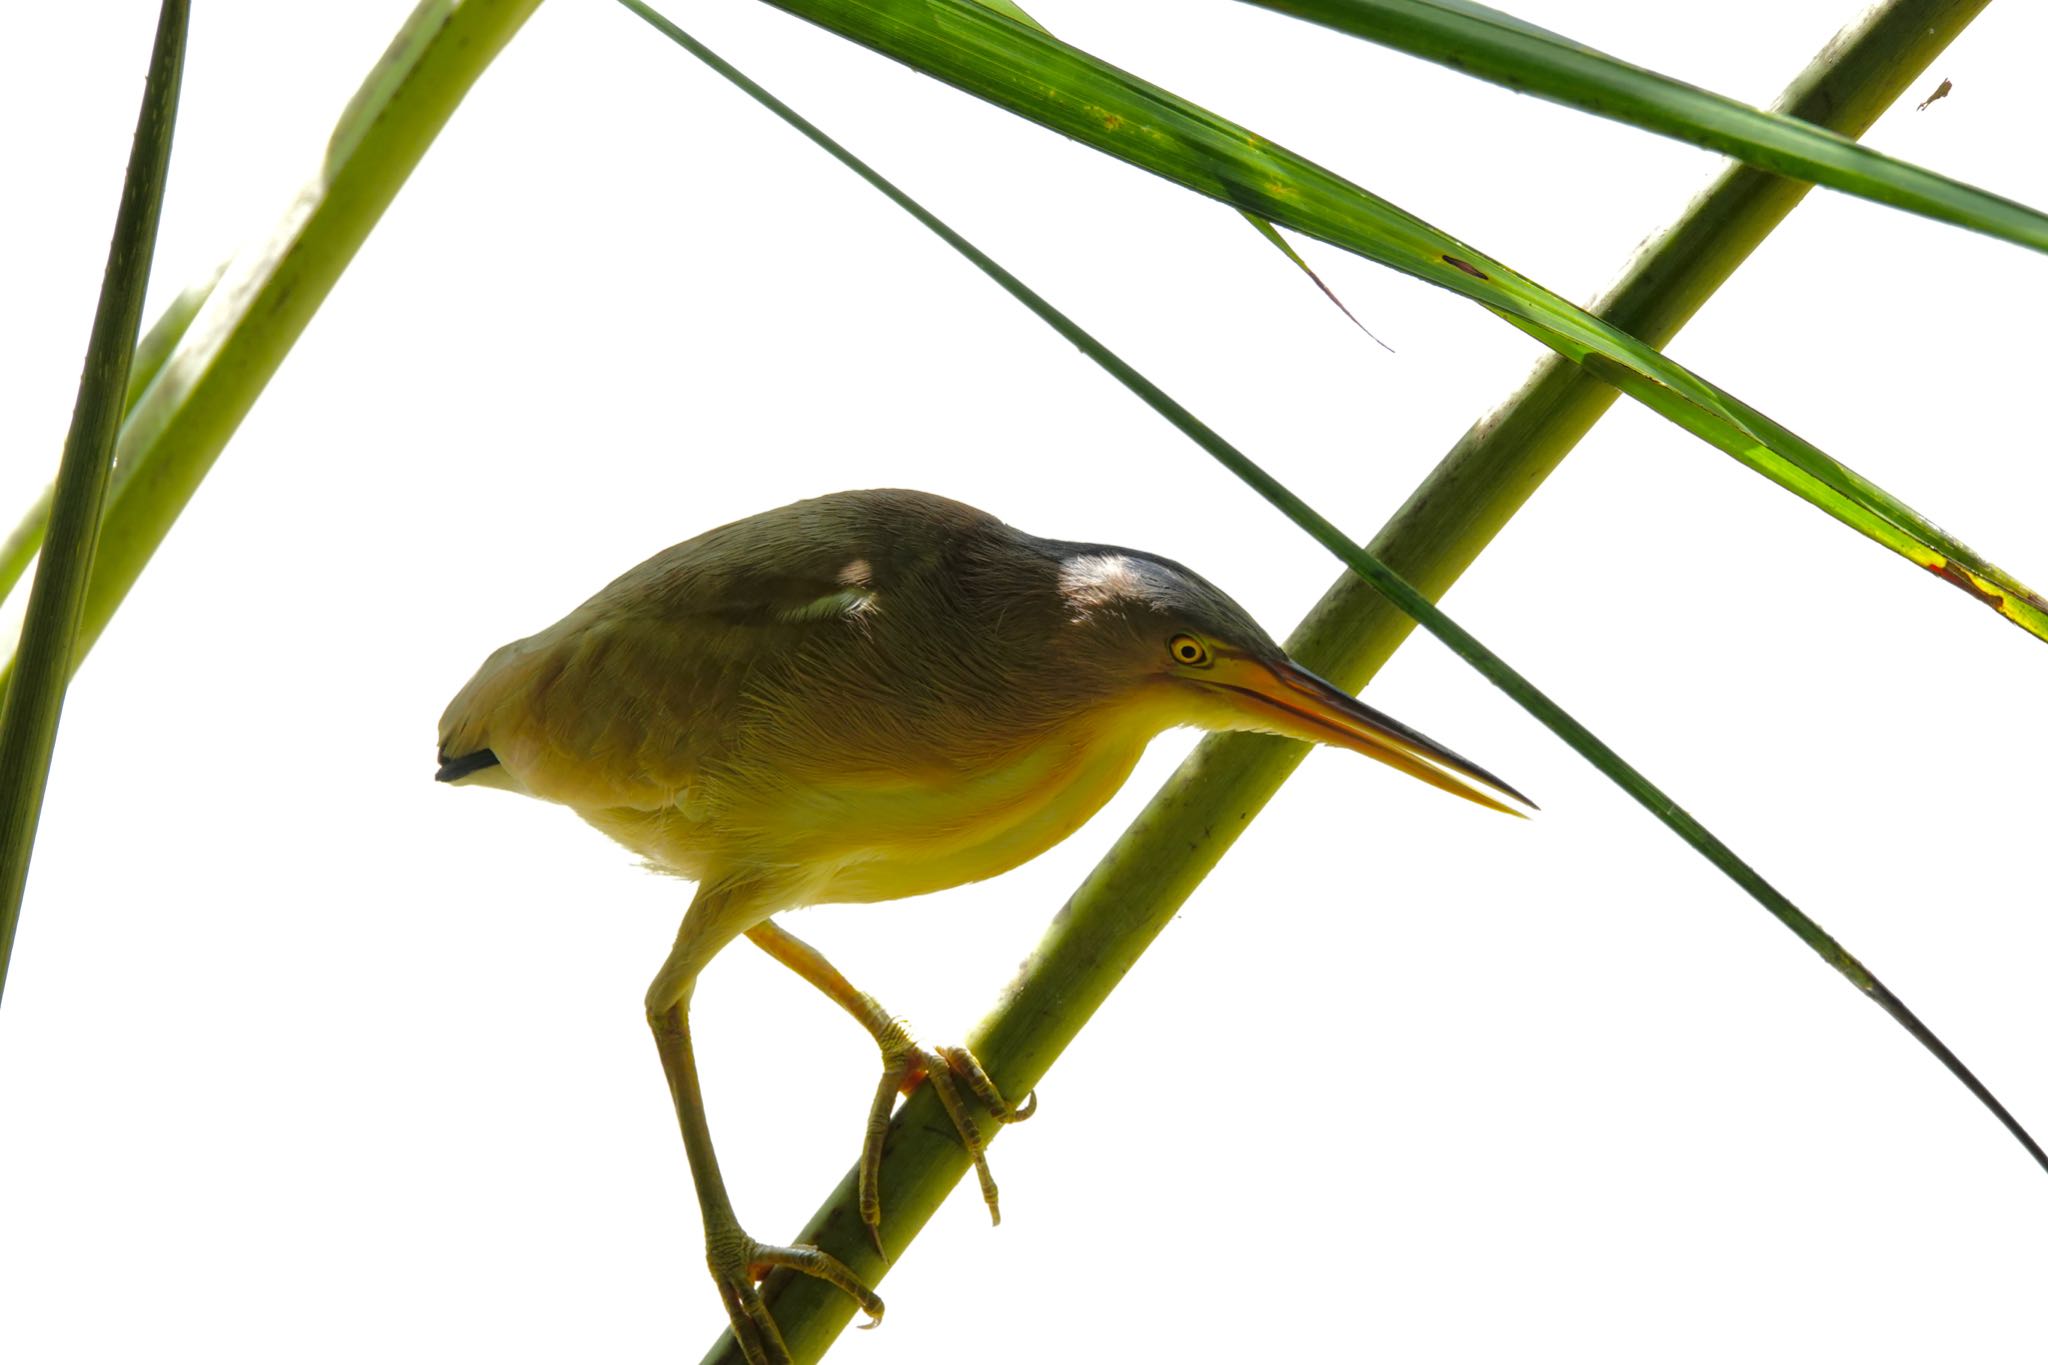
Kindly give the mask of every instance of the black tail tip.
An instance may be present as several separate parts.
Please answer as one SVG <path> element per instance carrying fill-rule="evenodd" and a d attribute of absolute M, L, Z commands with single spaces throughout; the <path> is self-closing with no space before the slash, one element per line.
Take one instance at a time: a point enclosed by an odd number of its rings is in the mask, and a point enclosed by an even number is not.
<path fill-rule="evenodd" d="M 452 758 L 443 757 L 435 776 L 436 780 L 442 782 L 454 782 L 474 772 L 497 765 L 501 762 L 492 750 L 484 749 Z"/>

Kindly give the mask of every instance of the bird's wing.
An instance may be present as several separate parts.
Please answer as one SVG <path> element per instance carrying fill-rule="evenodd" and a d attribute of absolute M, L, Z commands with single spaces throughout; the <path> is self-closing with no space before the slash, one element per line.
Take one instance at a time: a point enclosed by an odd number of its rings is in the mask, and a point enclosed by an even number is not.
<path fill-rule="evenodd" d="M 1003 534 L 1001 523 L 971 507 L 914 491 L 884 489 L 833 494 L 758 514 L 673 546 L 632 569 L 549 629 L 497 651 L 451 705 L 441 727 L 443 777 L 511 786 L 582 809 L 617 808 L 659 809 L 685 793 L 706 763 L 730 752 L 740 739 L 747 681 L 765 669 L 787 670 L 799 656 L 833 658 L 830 639 L 853 630 L 890 630 L 882 603 L 935 578 L 935 567 L 966 540 Z"/>
<path fill-rule="evenodd" d="M 442 722 L 440 748 L 443 778 L 506 786 L 580 809 L 661 809 L 685 795 L 705 761 L 727 751 L 736 740 L 746 681 L 758 670 L 801 651 L 808 637 L 857 617 L 877 596 L 869 568 L 838 555 L 784 569 L 728 560 L 713 566 L 673 561 L 674 551 L 643 564 L 547 630 L 496 651 L 449 706 Z"/>

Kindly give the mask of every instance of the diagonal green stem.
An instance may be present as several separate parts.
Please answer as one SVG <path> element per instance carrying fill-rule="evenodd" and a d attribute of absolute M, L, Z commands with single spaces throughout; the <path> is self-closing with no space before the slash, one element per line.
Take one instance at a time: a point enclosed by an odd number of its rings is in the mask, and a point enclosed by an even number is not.
<path fill-rule="evenodd" d="M 1300 760 L 1304 746 L 1255 736 L 1227 735 L 1207 738 L 1062 909 L 1042 944 L 968 1043 L 1006 1087 L 1032 1087 Z M 1616 393 L 1572 364 L 1552 356 L 1510 402 L 1474 425 L 1372 543 L 1373 552 L 1433 597 L 1448 588 L 1614 399 Z M 1695 200 L 1680 220 L 1648 246 L 1595 312 L 1659 346 L 1668 340 L 1802 198 L 1807 186 L 1736 167 Z M 1920 75 L 1988 0 L 1888 0 L 1846 31 L 1790 86 L 1777 107 L 1852 135 L 1859 134 Z M 1348 688 L 1363 686 L 1413 629 L 1411 620 L 1360 578 L 1346 572 L 1288 641 L 1289 652 Z M 894 1249 L 908 1243 L 967 1168 L 965 1154 L 946 1134 L 929 1095 L 918 1094 L 896 1116 L 882 1178 L 891 1192 L 887 1239 Z M 777 1276 L 765 1291 L 796 1359 L 818 1360 L 852 1315 L 847 1306 L 813 1284 Z M 856 1175 L 851 1170 L 801 1234 L 872 1276 L 887 1268 L 868 1250 L 856 1211 Z M 1870 993 L 1926 1044 L 1925 1030 L 1873 979 Z M 729 1333 L 706 1360 L 737 1360 Z"/>
<path fill-rule="evenodd" d="M 162 0 L 143 97 L 73 418 L 49 505 L 49 525 L 27 607 L 16 669 L 0 704 L 0 991 L 4 986 L 66 688 L 70 677 L 84 600 L 112 466 L 116 432 L 126 404 L 144 294 L 154 251 L 180 90 L 189 15 L 189 0 Z"/>

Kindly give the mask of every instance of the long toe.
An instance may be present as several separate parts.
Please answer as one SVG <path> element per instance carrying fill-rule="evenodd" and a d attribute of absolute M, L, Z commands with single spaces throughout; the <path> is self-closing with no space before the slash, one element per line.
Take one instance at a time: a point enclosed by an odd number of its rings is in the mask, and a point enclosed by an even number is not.
<path fill-rule="evenodd" d="M 995 1119 L 1004 1124 L 1025 1121 L 1036 1111 L 1036 1090 L 1028 1092 L 1021 1105 L 1011 1105 L 988 1076 L 973 1053 L 962 1045 L 937 1048 L 938 1055 L 944 1059 L 950 1070 L 966 1083 Z"/>
<path fill-rule="evenodd" d="M 896 1019 L 883 1043 L 884 1068 L 868 1124 L 860 1167 L 859 1209 L 873 1246 L 887 1259 L 880 1233 L 881 1206 L 879 1176 L 891 1108 L 897 1090 L 911 1091 L 921 1081 L 929 1080 L 974 1166 L 981 1192 L 995 1225 L 1001 1222 L 999 1194 L 985 1157 L 986 1139 L 962 1091 L 972 1094 L 999 1125 L 1028 1119 L 1037 1107 L 1034 1091 L 1018 1106 L 1008 1102 L 969 1049 L 956 1046 L 929 1048 L 914 1041 L 901 1021 Z"/>
<path fill-rule="evenodd" d="M 734 1335 L 749 1365 L 793 1365 L 780 1332 L 761 1295 L 758 1282 L 773 1268 L 784 1267 L 827 1281 L 853 1298 L 870 1319 L 863 1327 L 878 1325 L 884 1313 L 884 1302 L 839 1259 L 809 1245 L 777 1246 L 758 1243 L 737 1228 L 707 1237 L 707 1263 L 725 1305 Z"/>

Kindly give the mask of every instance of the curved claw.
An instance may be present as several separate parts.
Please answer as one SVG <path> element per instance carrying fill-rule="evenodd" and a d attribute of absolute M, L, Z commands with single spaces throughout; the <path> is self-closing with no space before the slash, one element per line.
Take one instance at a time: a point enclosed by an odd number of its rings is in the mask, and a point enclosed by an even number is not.
<path fill-rule="evenodd" d="M 858 1181 L 860 1214 L 875 1250 L 887 1261 L 880 1233 L 879 1171 L 895 1095 L 929 1079 L 974 1165 L 979 1185 L 994 1225 L 1001 1222 L 998 1191 L 985 1159 L 985 1140 L 959 1089 L 962 1082 L 998 1123 L 1020 1122 L 1036 1111 L 1035 1090 L 1020 1107 L 1009 1104 L 968 1048 L 952 1046 L 929 1049 L 915 1042 L 903 1020 L 891 1018 L 886 1034 L 877 1035 L 883 1051 L 883 1071 L 869 1115 Z"/>
<path fill-rule="evenodd" d="M 963 1046 L 950 1046 L 937 1049 L 938 1054 L 948 1063 L 949 1069 L 965 1081 L 976 1096 L 1000 1123 L 1022 1122 L 1036 1112 L 1036 1089 L 1028 1092 L 1023 1104 L 1016 1106 L 1009 1105 L 971 1052 Z"/>
<path fill-rule="evenodd" d="M 785 1267 L 826 1281 L 851 1296 L 869 1317 L 863 1328 L 879 1325 L 884 1312 L 884 1302 L 840 1260 L 810 1245 L 776 1246 L 757 1243 L 737 1228 L 707 1235 L 707 1263 L 725 1305 L 735 1338 L 750 1365 L 791 1365 L 791 1357 L 758 1289 L 759 1282 L 772 1268 Z"/>

